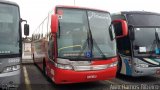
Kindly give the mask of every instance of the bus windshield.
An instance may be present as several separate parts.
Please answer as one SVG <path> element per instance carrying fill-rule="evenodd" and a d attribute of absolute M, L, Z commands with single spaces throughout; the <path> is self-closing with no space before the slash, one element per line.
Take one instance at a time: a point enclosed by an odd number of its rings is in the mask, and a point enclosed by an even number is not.
<path fill-rule="evenodd" d="M 19 10 L 17 6 L 5 4 L 0 4 L 0 55 L 11 54 L 15 54 L 19 53 Z"/>
<path fill-rule="evenodd" d="M 76 57 L 86 58 L 88 54 L 85 54 L 92 49 L 92 53 L 91 58 L 102 58 L 106 57 L 107 58 L 116 56 L 116 43 L 114 39 L 113 42 L 110 38 L 109 31 L 110 30 L 108 30 L 111 24 L 111 19 L 110 14 L 106 12 L 94 11 L 90 10 L 74 9 L 65 9 L 59 8 L 57 11 L 58 16 L 59 18 L 59 22 L 60 26 L 59 27 L 59 31 L 57 35 L 58 39 L 58 57 L 65 58 L 78 58 Z M 92 45 L 89 45 L 89 42 L 92 42 Z M 92 37 L 89 36 L 91 33 Z M 88 48 L 91 46 L 92 46 L 92 48 Z"/>
<path fill-rule="evenodd" d="M 133 41 L 134 53 L 137 57 L 138 56 L 141 55 L 139 56 L 145 55 L 143 56 L 148 56 L 152 54 L 153 55 L 155 55 L 155 50 L 157 47 L 160 48 L 159 46 L 159 42 L 156 38 L 156 33 L 159 35 L 157 36 L 159 40 L 160 34 L 160 28 L 136 28 L 134 29 L 135 33 L 134 31 L 135 35 L 135 40 Z"/>

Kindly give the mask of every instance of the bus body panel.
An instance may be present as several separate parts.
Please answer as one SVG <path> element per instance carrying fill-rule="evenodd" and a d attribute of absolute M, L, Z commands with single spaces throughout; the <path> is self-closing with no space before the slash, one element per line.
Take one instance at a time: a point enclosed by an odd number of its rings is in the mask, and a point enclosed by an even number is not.
<path fill-rule="evenodd" d="M 115 78 L 116 74 L 117 67 L 113 67 L 111 68 L 105 69 L 105 70 L 89 71 L 76 72 L 76 71 L 65 70 L 57 69 L 55 72 L 54 79 L 51 80 L 54 80 L 55 83 L 60 84 L 76 83 L 84 82 L 88 82 L 102 80 L 109 80 Z"/>
<path fill-rule="evenodd" d="M 125 75 L 132 76 L 142 76 L 155 75 L 160 73 L 158 73 L 160 69 L 160 67 L 150 67 L 142 68 L 144 67 L 139 68 L 141 67 L 137 67 L 135 66 L 139 64 L 140 63 L 144 63 L 144 61 L 147 65 L 148 62 L 154 64 L 155 66 L 157 62 L 158 66 L 160 62 L 160 59 L 152 58 L 143 58 L 143 61 L 142 58 L 131 58 L 130 56 L 120 55 L 121 57 L 122 66 L 121 67 L 120 73 Z"/>
<path fill-rule="evenodd" d="M 44 50 L 43 44 L 44 40 L 43 39 L 41 40 L 37 40 L 39 41 L 32 42 L 32 46 L 33 50 L 32 55 L 34 55 L 34 60 L 33 58 L 34 62 L 35 63 L 42 69 L 43 69 L 43 62 L 45 55 L 46 52 L 44 52 L 43 48 Z"/>
<path fill-rule="evenodd" d="M 18 69 L 18 70 L 10 72 L 4 72 L 4 69 L 9 66 L 20 65 L 21 59 L 22 58 L 17 57 L 19 58 L 1 58 L 0 61 L 0 73 L 1 71 L 0 76 L 0 87 L 4 88 L 3 85 L 5 86 L 6 85 L 10 85 L 14 84 L 16 88 L 20 83 L 21 71 L 21 68 Z M 13 61 L 16 60 L 16 62 Z"/>
<path fill-rule="evenodd" d="M 54 66 L 56 65 L 52 62 L 48 61 L 47 65 L 46 63 L 48 75 L 52 80 L 54 82 L 57 84 L 66 84 L 73 83 L 86 82 L 93 81 L 102 80 L 106 80 L 113 79 L 116 75 L 117 68 L 116 66 L 114 67 L 109 68 L 101 70 L 86 71 L 82 71 L 68 70 L 60 69 Z M 103 60 L 91 61 L 93 62 L 91 66 L 94 65 L 98 65 L 111 64 L 112 62 L 116 62 L 117 60 L 117 58 L 111 58 L 113 59 Z"/>
<path fill-rule="evenodd" d="M 21 80 L 20 82 L 21 78 L 20 80 L 21 76 L 21 69 L 19 69 L 19 70 L 7 73 L 4 73 L 0 74 L 0 87 L 4 88 L 3 85 L 6 86 L 4 85 L 11 85 L 11 87 L 13 83 L 14 85 L 12 86 L 17 87 L 20 83 L 21 85 Z M 5 88 L 10 87 L 8 86 Z"/>
<path fill-rule="evenodd" d="M 137 64 L 138 65 L 140 63 L 144 63 L 148 64 L 146 63 L 155 64 L 153 65 L 157 64 L 153 62 L 155 62 L 155 58 L 133 58 L 133 60 L 136 65 L 134 65 L 133 68 L 132 72 L 132 76 L 142 76 L 155 75 L 160 74 L 158 72 L 160 69 L 160 67 L 156 66 L 157 67 L 153 66 L 155 67 L 136 67 Z M 160 59 L 156 59 L 156 60 L 160 60 Z M 159 64 L 160 62 L 156 62 Z"/>
<path fill-rule="evenodd" d="M 160 68 L 160 67 L 156 67 L 142 68 L 137 68 L 137 67 L 133 70 L 136 72 L 133 72 L 132 76 L 142 76 L 155 75 L 159 75 L 160 73 L 159 74 Z"/>
<path fill-rule="evenodd" d="M 128 75 L 132 75 L 132 70 L 131 61 L 131 57 L 121 56 L 122 66 L 120 72 L 122 74 Z"/>

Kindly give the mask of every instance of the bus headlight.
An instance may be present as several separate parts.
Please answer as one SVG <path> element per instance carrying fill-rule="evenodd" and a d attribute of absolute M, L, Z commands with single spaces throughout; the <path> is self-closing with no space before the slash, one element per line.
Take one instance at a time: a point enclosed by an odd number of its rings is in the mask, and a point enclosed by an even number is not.
<path fill-rule="evenodd" d="M 65 59 L 57 58 L 57 63 L 55 63 L 55 66 L 58 68 L 68 70 L 72 70 L 73 68 L 71 64 L 70 66 L 70 61 L 67 59 Z"/>
<path fill-rule="evenodd" d="M 12 66 L 8 66 L 3 69 L 3 73 L 15 71 L 20 69 L 20 65 L 14 65 Z"/>
<path fill-rule="evenodd" d="M 118 62 L 117 61 L 110 64 L 109 65 L 108 67 L 113 67 L 117 66 Z"/>
<path fill-rule="evenodd" d="M 56 64 L 57 68 L 69 70 L 72 70 L 73 69 L 71 65 L 63 64 L 57 64 L 57 66 Z"/>
<path fill-rule="evenodd" d="M 135 66 L 144 68 L 148 67 L 148 64 L 138 64 Z"/>

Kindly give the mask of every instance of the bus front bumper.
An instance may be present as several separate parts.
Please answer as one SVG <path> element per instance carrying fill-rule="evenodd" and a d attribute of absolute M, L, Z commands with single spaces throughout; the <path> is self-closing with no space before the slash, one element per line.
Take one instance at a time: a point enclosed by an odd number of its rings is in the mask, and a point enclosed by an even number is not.
<path fill-rule="evenodd" d="M 160 75 L 160 67 L 153 67 L 141 68 L 137 68 L 139 67 L 135 68 L 135 70 L 133 72 L 133 76 L 144 76 L 157 75 L 155 74 L 159 75 L 158 74 Z"/>
<path fill-rule="evenodd" d="M 11 72 L 4 73 L 0 73 L 0 88 L 4 88 L 17 87 L 19 86 L 21 81 L 20 82 L 20 77 L 21 73 L 20 75 L 21 71 L 19 68 L 19 70 Z"/>
<path fill-rule="evenodd" d="M 115 78 L 116 76 L 117 67 L 113 67 L 111 68 L 105 69 L 105 70 L 89 71 L 80 71 L 66 70 L 58 69 L 55 73 L 54 78 L 51 79 L 57 84 L 66 84 L 73 83 L 88 82 L 94 81 L 105 80 L 109 80 Z"/>

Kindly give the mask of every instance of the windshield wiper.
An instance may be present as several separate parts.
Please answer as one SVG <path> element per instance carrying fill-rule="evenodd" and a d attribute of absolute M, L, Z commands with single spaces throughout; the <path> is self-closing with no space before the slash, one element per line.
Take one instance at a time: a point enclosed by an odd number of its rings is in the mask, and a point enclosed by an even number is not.
<path fill-rule="evenodd" d="M 78 57 L 79 58 L 82 54 L 86 48 L 88 44 L 88 49 L 90 50 L 91 56 L 92 58 L 92 54 L 93 44 L 92 39 L 91 32 L 88 31 L 87 34 L 87 38 L 82 47 L 82 49 L 79 54 Z"/>
<path fill-rule="evenodd" d="M 101 55 L 103 59 L 104 58 L 105 60 L 106 57 L 102 50 L 101 50 L 94 39 L 93 38 L 93 43 Z"/>
<path fill-rule="evenodd" d="M 83 46 L 81 47 L 83 47 L 78 56 L 78 59 L 86 48 L 88 44 L 88 48 L 90 50 L 86 52 L 90 54 L 89 56 L 91 56 L 88 58 L 92 59 L 93 51 L 93 40 L 91 31 L 90 26 L 88 15 L 86 10 L 87 19 L 87 23 L 88 27 L 87 32 L 87 38 Z M 88 56 L 87 55 L 87 57 L 88 57 Z"/>
<path fill-rule="evenodd" d="M 93 44 L 92 42 L 92 47 L 95 46 L 95 47 L 99 52 L 102 57 L 102 58 L 106 58 L 105 54 L 103 52 L 98 45 L 96 41 L 92 38 L 93 42 L 92 40 Z M 78 56 L 79 58 L 81 56 L 83 52 L 86 48 L 88 44 L 86 43 L 88 43 L 90 39 L 88 37 L 83 45 L 83 47 L 81 51 Z M 93 49 L 92 48 L 92 50 L 93 50 Z"/>
<path fill-rule="evenodd" d="M 80 57 L 86 48 L 88 44 L 88 47 L 89 51 L 86 51 L 90 54 L 89 57 L 90 55 L 89 59 L 92 60 L 93 56 L 93 48 L 94 44 L 95 46 L 102 56 L 103 58 L 107 58 L 106 57 L 102 51 L 98 46 L 95 40 L 93 39 L 91 30 L 88 16 L 87 12 L 86 10 L 87 20 L 88 25 L 87 23 L 88 26 L 87 33 L 87 38 L 85 42 L 82 47 L 83 47 L 78 56 L 78 59 Z M 88 57 L 87 55 L 86 57 Z"/>

